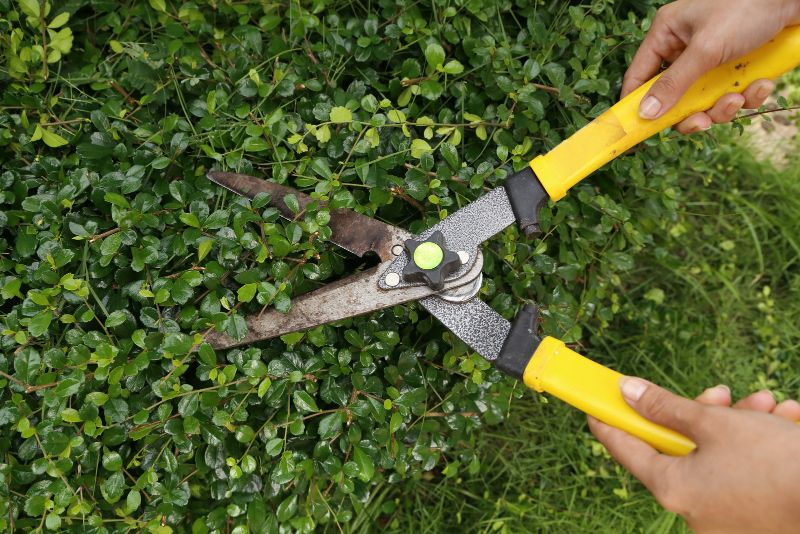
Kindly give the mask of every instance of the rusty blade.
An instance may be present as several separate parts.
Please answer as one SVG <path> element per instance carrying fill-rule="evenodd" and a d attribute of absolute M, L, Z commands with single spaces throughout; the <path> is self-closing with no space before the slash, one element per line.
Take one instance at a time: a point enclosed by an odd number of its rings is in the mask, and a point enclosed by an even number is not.
<path fill-rule="evenodd" d="M 404 230 L 348 209 L 335 209 L 330 211 L 330 219 L 329 226 L 332 232 L 330 241 L 359 257 L 370 251 L 376 253 L 383 262 L 394 257 L 391 251 L 393 245 L 400 244 L 412 235 Z M 251 176 L 237 173 L 213 171 L 206 174 L 209 180 L 235 193 L 252 199 L 259 193 L 265 192 L 271 195 L 270 205 L 276 208 L 285 219 L 294 220 L 297 216 L 284 202 L 284 197 L 289 194 L 295 195 L 302 211 L 313 200 L 310 196 L 289 187 Z"/>
<path fill-rule="evenodd" d="M 289 312 L 284 314 L 272 308 L 260 313 L 245 317 L 248 333 L 242 340 L 236 340 L 220 332 L 213 331 L 206 334 L 205 341 L 216 349 L 225 349 L 249 344 L 293 332 L 312 328 L 319 325 L 360 315 L 433 295 L 438 292 L 426 286 L 415 286 L 389 291 L 377 289 L 377 281 L 388 265 L 384 263 L 375 267 L 321 287 L 316 290 L 292 299 L 292 306 Z M 462 278 L 445 283 L 444 292 L 470 283 L 482 274 L 483 258 L 480 254 L 473 266 Z"/>

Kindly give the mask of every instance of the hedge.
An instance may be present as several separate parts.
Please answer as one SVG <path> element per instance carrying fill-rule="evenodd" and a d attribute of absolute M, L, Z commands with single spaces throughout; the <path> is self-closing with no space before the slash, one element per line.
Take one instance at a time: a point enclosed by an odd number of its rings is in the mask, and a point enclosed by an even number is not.
<path fill-rule="evenodd" d="M 239 349 L 216 352 L 201 341 L 208 327 L 243 336 L 243 316 L 271 306 L 288 311 L 293 297 L 368 265 L 327 242 L 329 211 L 317 206 L 290 222 L 279 219 L 264 195 L 250 202 L 220 190 L 203 177 L 209 169 L 236 170 L 294 186 L 335 207 L 346 207 L 418 232 L 497 185 L 536 154 L 550 149 L 616 100 L 624 70 L 654 11 L 648 2 L 559 2 L 474 0 L 257 2 L 151 0 L 147 2 L 0 0 L 0 35 L 4 57 L 0 72 L 0 309 L 0 529 L 78 532 L 276 532 L 336 528 L 349 521 L 379 483 L 397 484 L 423 476 L 451 476 L 481 467 L 469 446 L 477 432 L 503 419 L 511 402 L 529 392 L 502 376 L 413 303 Z M 674 183 L 683 166 L 703 166 L 705 140 L 673 141 L 664 134 L 608 166 L 544 213 L 544 239 L 527 240 L 512 227 L 486 245 L 482 298 L 509 319 L 527 301 L 543 305 L 542 329 L 592 353 L 584 325 L 599 333 L 619 311 L 637 254 L 657 232 L 680 231 L 673 221 L 681 193 Z M 599 354 L 604 363 L 615 365 L 614 355 Z"/>

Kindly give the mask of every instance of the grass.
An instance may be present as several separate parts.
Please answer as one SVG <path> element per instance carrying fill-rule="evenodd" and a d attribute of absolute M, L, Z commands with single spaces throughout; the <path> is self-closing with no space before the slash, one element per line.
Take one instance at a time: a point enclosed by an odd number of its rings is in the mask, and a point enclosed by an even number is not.
<path fill-rule="evenodd" d="M 666 223 L 662 238 L 637 258 L 638 270 L 627 280 L 622 312 L 609 328 L 592 333 L 589 355 L 628 374 L 644 376 L 691 397 L 709 385 L 728 383 L 736 398 L 761 388 L 770 388 L 778 398 L 800 397 L 800 240 L 800 172 L 793 170 L 778 172 L 725 139 L 719 145 L 713 173 L 687 175 L 683 185 L 687 200 L 679 220 Z M 561 403 L 529 393 L 514 404 L 504 424 L 486 429 L 474 445 L 482 464 L 477 475 L 468 475 L 465 470 L 450 478 L 434 472 L 429 478 L 379 488 L 348 529 L 353 532 L 373 532 L 378 524 L 387 532 L 479 532 L 483 533 L 552 532 L 636 532 L 649 534 L 689 532 L 681 519 L 661 509 L 639 483 L 615 464 L 588 432 L 583 415 Z M 654 287 L 663 290 L 663 301 L 650 293 Z"/>

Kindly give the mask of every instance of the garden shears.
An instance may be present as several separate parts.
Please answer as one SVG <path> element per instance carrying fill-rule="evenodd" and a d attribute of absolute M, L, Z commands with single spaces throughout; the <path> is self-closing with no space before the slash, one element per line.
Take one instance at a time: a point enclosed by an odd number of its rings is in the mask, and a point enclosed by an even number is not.
<path fill-rule="evenodd" d="M 723 94 L 743 91 L 751 82 L 763 78 L 775 78 L 800 64 L 800 27 L 788 28 L 758 50 L 708 72 L 694 84 L 675 107 L 656 120 L 645 120 L 638 117 L 638 105 L 655 78 L 614 105 L 550 152 L 532 159 L 530 165 L 487 193 L 418 235 L 347 209 L 330 210 L 330 241 L 359 257 L 370 251 L 378 255 L 381 264 L 293 299 L 293 307 L 285 314 L 272 309 L 246 318 L 248 334 L 237 341 L 220 332 L 210 332 L 205 338 L 214 348 L 223 349 L 247 344 L 416 300 L 465 343 L 505 373 L 519 379 L 536 391 L 549 393 L 604 422 L 643 439 L 662 452 L 673 455 L 686 455 L 696 447 L 690 439 L 641 417 L 624 400 L 618 388 L 621 374 L 579 355 L 555 337 L 540 337 L 537 333 L 537 308 L 528 304 L 510 323 L 477 297 L 482 283 L 482 243 L 516 222 L 527 235 L 539 234 L 539 210 L 548 200 L 559 201 L 572 186 L 631 147 L 696 112 L 710 108 Z M 282 200 L 288 193 L 296 196 L 301 210 L 316 200 L 294 189 L 251 176 L 225 172 L 210 172 L 207 178 L 233 192 L 251 198 L 260 192 L 270 193 L 271 203 L 288 220 L 297 216 Z"/>

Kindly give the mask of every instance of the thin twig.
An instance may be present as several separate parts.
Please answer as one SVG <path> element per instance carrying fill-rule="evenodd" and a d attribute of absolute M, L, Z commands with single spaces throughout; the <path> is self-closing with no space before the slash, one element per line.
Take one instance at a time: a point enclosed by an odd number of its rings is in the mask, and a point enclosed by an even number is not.
<path fill-rule="evenodd" d="M 115 82 L 111 82 L 111 87 L 121 95 L 125 98 L 126 101 L 129 105 L 134 106 L 138 105 L 138 102 L 123 88 L 119 84 Z"/>
<path fill-rule="evenodd" d="M 94 236 L 93 236 L 89 239 L 89 243 L 93 243 L 120 231 L 122 229 L 118 227 L 113 229 Z"/>

